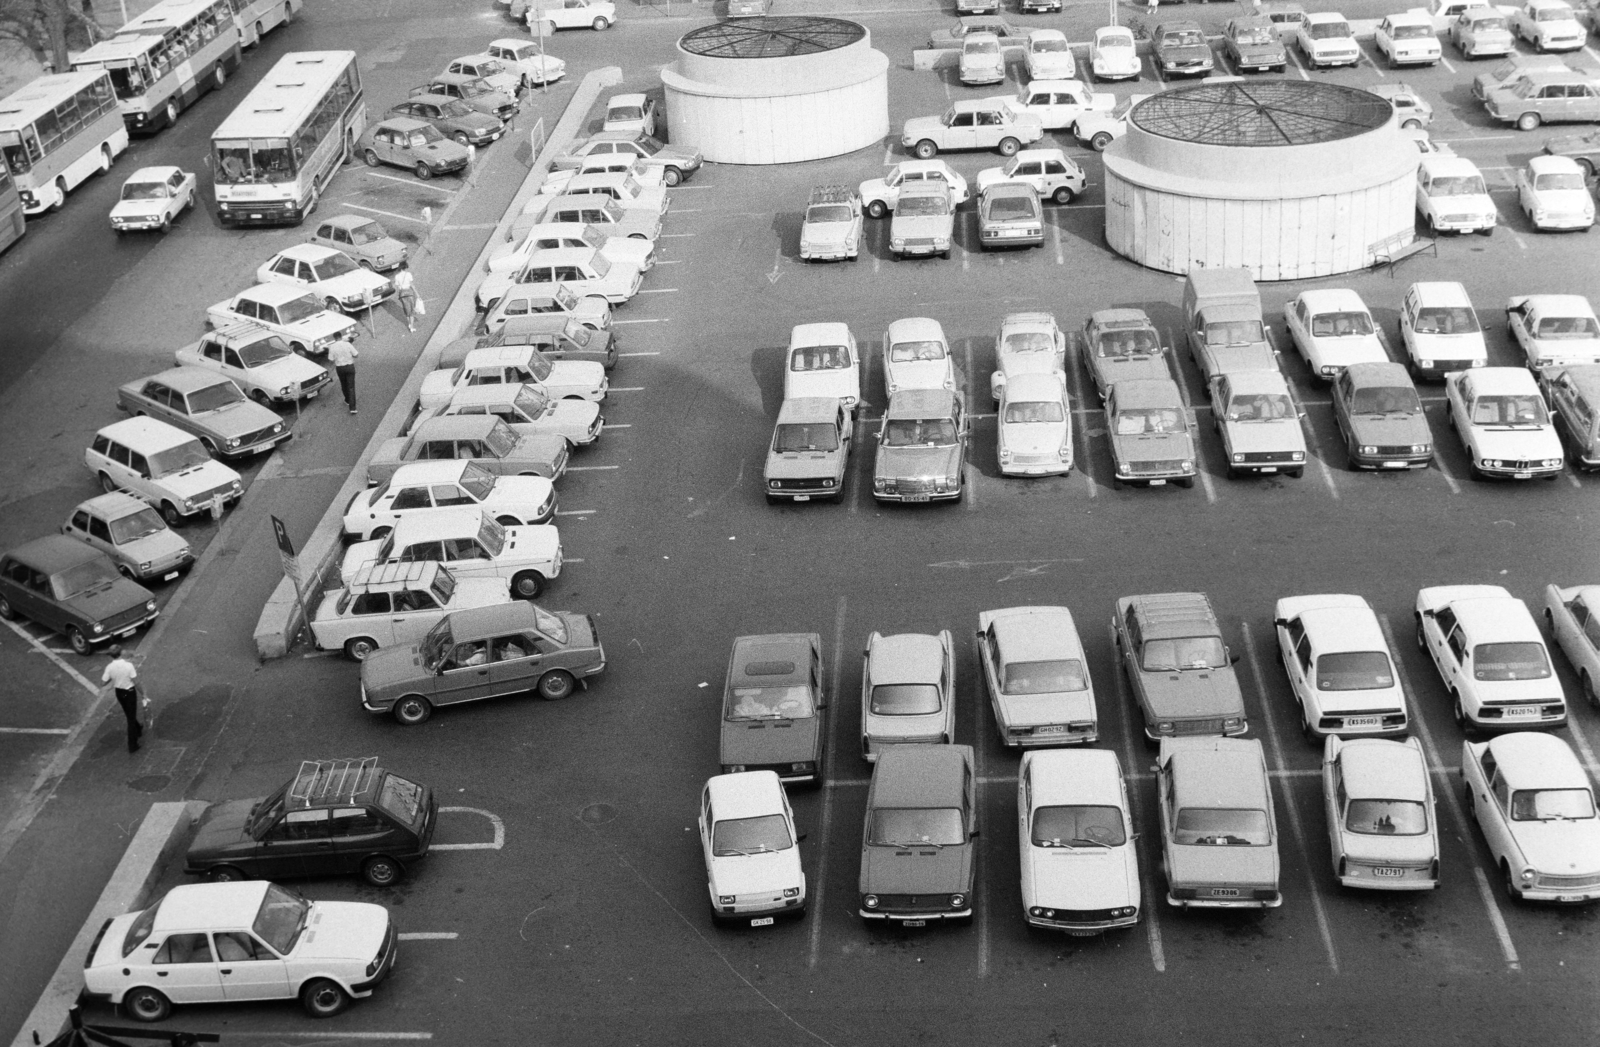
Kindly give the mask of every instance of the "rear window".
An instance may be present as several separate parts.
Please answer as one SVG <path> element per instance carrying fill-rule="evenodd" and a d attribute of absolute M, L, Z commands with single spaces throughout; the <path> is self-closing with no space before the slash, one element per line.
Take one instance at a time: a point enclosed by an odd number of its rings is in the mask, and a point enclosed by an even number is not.
<path fill-rule="evenodd" d="M 1551 670 L 1544 646 L 1537 642 L 1478 644 L 1474 650 L 1474 676 L 1476 680 L 1501 681 L 1540 679 L 1551 677 Z"/>
<path fill-rule="evenodd" d="M 922 715 L 940 712 L 942 706 L 939 688 L 933 684 L 894 684 L 874 686 L 871 691 L 870 710 L 875 715 Z"/>
<path fill-rule="evenodd" d="M 386 778 L 379 796 L 379 806 L 384 810 L 406 824 L 414 823 L 420 808 L 423 790 L 420 785 L 390 773 Z"/>
<path fill-rule="evenodd" d="M 1081 661 L 1073 659 L 1015 662 L 1006 665 L 1001 693 L 1008 695 L 1028 695 L 1054 693 L 1066 691 L 1082 691 L 1087 689 L 1087 675 Z"/>
<path fill-rule="evenodd" d="M 1387 688 L 1394 685 L 1394 676 L 1388 655 L 1381 651 L 1333 653 L 1318 658 L 1316 666 L 1317 688 L 1327 691 L 1344 691 Z"/>
<path fill-rule="evenodd" d="M 1178 811 L 1173 841 L 1177 844 L 1208 845 L 1265 845 L 1271 843 L 1271 825 L 1265 811 L 1258 809 L 1191 808 Z"/>

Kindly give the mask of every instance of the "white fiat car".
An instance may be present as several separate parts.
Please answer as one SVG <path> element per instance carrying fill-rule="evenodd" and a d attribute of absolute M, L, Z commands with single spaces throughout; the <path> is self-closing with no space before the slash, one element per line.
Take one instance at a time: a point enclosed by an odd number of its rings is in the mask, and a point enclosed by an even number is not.
<path fill-rule="evenodd" d="M 177 885 L 146 909 L 109 919 L 96 937 L 84 967 L 85 993 L 120 1006 L 137 1021 L 156 1022 L 167 1018 L 175 1005 L 299 998 L 309 1016 L 326 1019 L 344 1011 L 352 998 L 366 997 L 388 976 L 396 960 L 397 936 L 388 912 L 382 905 L 354 902 L 312 901 L 269 881 Z"/>
<path fill-rule="evenodd" d="M 1004 476 L 1066 475 L 1072 468 L 1074 455 L 1070 404 L 1064 381 L 1058 373 L 1020 374 L 1004 385 L 998 407 L 997 453 L 1000 472 Z"/>
<path fill-rule="evenodd" d="M 862 673 L 861 730 L 861 751 L 867 762 L 876 762 L 881 747 L 891 744 L 920 743 L 948 744 L 953 741 L 955 726 L 955 671 L 953 641 L 948 629 L 936 634 L 871 634 L 865 652 Z"/>
<path fill-rule="evenodd" d="M 1159 746 L 1156 768 L 1163 864 L 1168 885 L 1167 903 L 1177 908 L 1275 908 L 1281 905 L 1280 866 L 1272 789 L 1260 739 L 1217 737 L 1162 737 Z"/>
<path fill-rule="evenodd" d="M 952 188 L 956 206 L 967 201 L 971 195 L 966 179 L 956 172 L 943 160 L 931 159 L 927 160 L 905 160 L 898 163 L 881 178 L 867 180 L 860 183 L 859 194 L 868 215 L 876 219 L 884 218 L 897 207 L 900 188 L 907 184 L 914 184 L 931 180 L 945 183 Z"/>
<path fill-rule="evenodd" d="M 522 74 L 524 87 L 531 87 L 559 80 L 565 75 L 566 67 L 564 60 L 545 53 L 539 44 L 527 39 L 501 38 L 490 42 L 486 49 L 488 55 L 501 61 Z"/>
<path fill-rule="evenodd" d="M 710 907 L 714 922 L 740 923 L 753 927 L 774 925 L 778 916 L 802 916 L 807 902 L 806 884 L 793 814 L 777 772 L 764 770 L 720 775 L 708 779 L 701 796 L 698 826 L 705 866 Z"/>
<path fill-rule="evenodd" d="M 1434 65 L 1442 58 L 1442 48 L 1431 16 L 1422 9 L 1384 16 L 1378 23 L 1375 32 L 1375 46 L 1389 61 L 1391 66 L 1412 65 Z"/>
<path fill-rule="evenodd" d="M 1586 230 L 1595 224 L 1595 205 L 1587 187 L 1584 169 L 1571 157 L 1556 155 L 1536 155 L 1528 160 L 1525 168 L 1517 173 L 1519 204 L 1531 224 L 1540 231 L 1565 230 Z"/>
<path fill-rule="evenodd" d="M 1119 759 L 1111 750 L 1085 748 L 1080 750 L 1043 750 L 1024 753 L 1018 772 L 1017 813 L 1023 916 L 1029 925 L 1079 936 L 1137 924 L 1142 900 L 1130 805 Z"/>
<path fill-rule="evenodd" d="M 411 515 L 454 506 L 478 507 L 502 525 L 513 526 L 548 522 L 554 515 L 557 499 L 551 480 L 536 476 L 497 476 L 467 460 L 413 462 L 400 466 L 386 484 L 358 491 L 347 507 L 342 523 L 345 535 L 361 541 L 382 537 L 392 531 L 397 523 Z"/>
<path fill-rule="evenodd" d="M 1580 691 L 1588 705 L 1600 708 L 1600 585 L 1585 585 L 1566 587 L 1550 585 L 1545 587 L 1544 620 L 1556 642 L 1578 674 Z"/>
<path fill-rule="evenodd" d="M 514 274 L 525 268 L 535 252 L 563 248 L 584 248 L 597 249 L 612 262 L 635 267 L 644 273 L 655 267 L 654 243 L 647 239 L 628 236 L 609 235 L 596 225 L 572 222 L 542 222 L 526 228 L 520 240 L 508 242 L 495 248 L 486 264 L 489 274 Z M 478 296 L 483 302 L 499 297 L 505 290 L 493 291 L 487 281 L 479 289 Z"/>
<path fill-rule="evenodd" d="M 939 322 L 930 318 L 915 317 L 892 321 L 883 336 L 882 348 L 886 393 L 890 396 L 903 389 L 944 389 L 954 391 L 958 386 L 956 370 L 948 341 Z"/>
<path fill-rule="evenodd" d="M 1328 735 L 1402 735 L 1408 726 L 1405 696 L 1377 618 L 1366 600 L 1357 595 L 1331 594 L 1290 597 L 1277 600 L 1274 619 L 1280 653 L 1299 711 L 1302 733 L 1315 745 Z"/>
<path fill-rule="evenodd" d="M 1486 367 L 1447 375 L 1445 384 L 1447 421 L 1459 436 L 1470 459 L 1469 470 L 1474 477 L 1524 480 L 1536 477 L 1552 479 L 1563 471 L 1566 453 L 1533 375 L 1521 367 Z"/>
<path fill-rule="evenodd" d="M 155 229 L 165 232 L 169 231 L 174 220 L 195 205 L 196 175 L 171 166 L 143 168 L 135 172 L 122 186 L 119 199 L 110 212 L 111 227 L 119 234 L 129 231 Z"/>
<path fill-rule="evenodd" d="M 262 283 L 208 308 L 206 322 L 211 328 L 220 329 L 247 321 L 255 323 L 281 336 L 294 352 L 304 355 L 325 353 L 332 342 L 341 338 L 354 341 L 360 329 L 357 321 L 337 311 L 326 309 L 320 299 L 297 285 L 282 283 Z"/>
<path fill-rule="evenodd" d="M 1399 325 L 1408 365 L 1417 378 L 1440 378 L 1448 372 L 1486 367 L 1488 353 L 1482 326 L 1464 286 L 1455 281 L 1428 281 L 1411 284 L 1402 300 Z"/>
<path fill-rule="evenodd" d="M 1053 374 L 1065 381 L 1066 338 L 1052 313 L 1042 312 L 1013 312 L 1002 319 L 996 338 L 996 370 L 991 374 L 990 383 L 991 398 L 996 404 L 1000 402 L 1004 388 L 1010 378 L 1026 374 Z"/>
<path fill-rule="evenodd" d="M 442 409 L 424 409 L 418 417 L 419 424 L 426 416 L 491 415 L 501 418 L 516 436 L 535 435 L 558 436 L 567 442 L 568 450 L 593 443 L 600 435 L 604 424 L 599 405 L 591 401 L 573 398 L 556 399 L 533 383 L 501 383 L 458 386 Z"/>
<path fill-rule="evenodd" d="M 1042 200 L 1051 200 L 1060 205 L 1068 204 L 1085 190 L 1087 183 L 1087 176 L 1081 167 L 1058 148 L 1021 150 L 1003 165 L 981 170 L 976 178 L 980 193 L 993 185 L 1004 182 L 1019 182 L 1032 186 Z"/>
<path fill-rule="evenodd" d="M 1074 618 L 1066 607 L 1026 606 L 980 612 L 977 642 L 984 678 L 1002 745 L 1027 748 L 1094 742 L 1098 737 L 1098 718 L 1093 685 Z"/>
<path fill-rule="evenodd" d="M 225 375 L 250 397 L 263 404 L 287 404 L 316 397 L 323 386 L 330 384 L 332 376 L 328 369 L 293 352 L 281 336 L 253 323 L 228 326 L 205 334 L 199 341 L 174 351 L 175 362 L 180 366 L 204 368 Z"/>
<path fill-rule="evenodd" d="M 553 524 L 510 526 L 500 524 L 478 507 L 448 507 L 406 516 L 384 537 L 353 544 L 345 552 L 340 568 L 341 583 L 349 586 L 362 571 L 380 565 L 435 561 L 448 568 L 458 581 L 497 579 L 501 590 L 528 601 L 538 597 L 549 582 L 560 575 L 564 563 L 559 528 Z"/>
<path fill-rule="evenodd" d="M 438 562 L 406 562 L 363 567 L 343 588 L 324 591 L 312 612 L 310 628 L 316 648 L 324 651 L 343 651 L 350 660 L 363 661 L 374 649 L 418 642 L 447 614 L 460 609 L 505 603 L 512 599 L 505 585 L 496 579 L 457 579 Z"/>
<path fill-rule="evenodd" d="M 390 280 L 360 265 L 344 252 L 314 243 L 304 243 L 289 247 L 277 253 L 256 269 L 255 275 L 259 284 L 281 283 L 298 287 L 319 299 L 329 311 L 359 311 L 368 309 L 394 295 L 394 286 Z"/>
<path fill-rule="evenodd" d="M 1446 689 L 1457 722 L 1465 728 L 1504 730 L 1561 726 L 1568 718 L 1563 689 L 1555 676 L 1543 636 L 1527 606 L 1498 585 L 1459 585 L 1423 588 L 1418 594 L 1415 609 L 1418 645 L 1430 655 Z"/>
<path fill-rule="evenodd" d="M 1361 52 L 1349 22 L 1339 12 L 1313 12 L 1306 14 L 1296 30 L 1294 39 L 1308 66 L 1314 69 L 1343 65 L 1355 66 L 1359 64 Z"/>
<path fill-rule="evenodd" d="M 1286 324 L 1295 346 L 1315 376 L 1329 382 L 1352 363 L 1390 362 L 1370 312 L 1355 290 L 1337 288 L 1301 292 L 1285 309 Z"/>
<path fill-rule="evenodd" d="M 1028 33 L 1026 40 L 1025 63 L 1029 80 L 1074 79 L 1077 75 L 1074 54 L 1063 31 L 1054 29 L 1035 29 Z"/>
<path fill-rule="evenodd" d="M 1498 222 L 1498 212 L 1479 169 L 1472 161 L 1454 154 L 1432 153 L 1421 156 L 1417 173 L 1416 209 L 1431 234 L 1475 232 L 1487 236 L 1492 234 Z"/>
<path fill-rule="evenodd" d="M 1440 848 L 1431 775 L 1419 740 L 1413 737 L 1400 741 L 1366 738 L 1345 741 L 1331 734 L 1324 743 L 1322 774 L 1324 805 L 1334 876 L 1345 887 L 1384 890 L 1429 890 L 1439 886 Z"/>
<path fill-rule="evenodd" d="M 1484 742 L 1464 741 L 1461 762 L 1469 814 L 1477 822 L 1499 871 L 1508 897 L 1514 900 L 1578 903 L 1600 899 L 1600 828 L 1593 788 L 1580 760 L 1564 740 L 1549 734 L 1503 735 Z"/>
<path fill-rule="evenodd" d="M 1586 298 L 1580 295 L 1530 295 L 1511 297 L 1507 309 L 1508 327 L 1513 339 L 1522 350 L 1531 369 L 1538 370 L 1551 367 L 1600 363 L 1600 321 Z"/>
<path fill-rule="evenodd" d="M 600 403 L 607 395 L 609 383 L 603 364 L 593 361 L 550 359 L 530 345 L 501 345 L 471 350 L 458 368 L 433 370 L 423 378 L 419 393 L 419 405 L 423 410 L 444 408 L 456 391 L 469 386 L 533 384 L 552 399 L 576 399 Z"/>
<path fill-rule="evenodd" d="M 861 362 L 856 343 L 847 325 L 839 321 L 795 325 L 791 332 L 784 374 L 784 400 L 808 397 L 836 397 L 852 410 L 860 401 L 860 380 Z"/>

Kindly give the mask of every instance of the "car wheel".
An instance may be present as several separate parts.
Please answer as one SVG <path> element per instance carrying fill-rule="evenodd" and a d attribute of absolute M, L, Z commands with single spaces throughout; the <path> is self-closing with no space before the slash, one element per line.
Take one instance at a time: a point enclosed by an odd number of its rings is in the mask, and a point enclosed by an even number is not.
<path fill-rule="evenodd" d="M 948 249 L 940 253 L 943 260 L 949 260 L 951 256 L 951 252 Z"/>
<path fill-rule="evenodd" d="M 507 515 L 503 515 L 496 518 L 496 522 L 504 526 L 522 526 L 522 521 L 513 516 Z"/>
<path fill-rule="evenodd" d="M 1290 478 L 1299 479 L 1303 477 L 1304 471 L 1304 467 L 1286 471 L 1284 474 Z"/>
<path fill-rule="evenodd" d="M 1470 785 L 1464 786 L 1464 813 L 1468 819 L 1475 819 L 1475 810 L 1476 800 Z"/>
<path fill-rule="evenodd" d="M 341 312 L 340 303 L 334 297 L 329 297 L 324 299 L 324 309 L 332 313 L 337 313 Z"/>
<path fill-rule="evenodd" d="M 1192 489 L 1195 481 L 1194 477 L 1177 478 L 1173 481 L 1176 486 L 1185 489 Z"/>
<path fill-rule="evenodd" d="M 1580 688 L 1586 702 L 1592 707 L 1600 708 L 1600 695 L 1597 691 L 1591 678 L 1585 671 L 1580 678 Z"/>
<path fill-rule="evenodd" d="M 380 159 L 374 150 L 369 149 L 364 151 L 363 158 L 366 164 L 371 167 L 377 167 L 381 163 Z"/>
<path fill-rule="evenodd" d="M 1539 114 L 1535 112 L 1528 112 L 1521 115 L 1516 122 L 1518 129 L 1524 131 L 1532 131 L 1538 128 L 1542 122 Z"/>
<path fill-rule="evenodd" d="M 1108 132 L 1101 131 L 1092 136 L 1089 143 L 1092 149 L 1096 151 L 1104 151 L 1114 139 L 1114 136 Z"/>
<path fill-rule="evenodd" d="M 374 528 L 366 540 L 380 540 L 388 536 L 391 532 L 393 528 L 385 527 Z"/>
<path fill-rule="evenodd" d="M 370 272 L 374 271 L 372 264 L 367 259 L 358 260 L 358 266 Z"/>
<path fill-rule="evenodd" d="M 575 688 L 575 681 L 572 675 L 566 671 L 557 669 L 546 673 L 540 677 L 537 686 L 538 693 L 541 698 L 552 701 L 564 699 L 570 696 Z"/>
<path fill-rule="evenodd" d="M 1507 898 L 1514 902 L 1522 901 L 1522 894 L 1508 863 L 1502 859 L 1500 863 L 1503 885 Z"/>
<path fill-rule="evenodd" d="M 12 605 L 4 598 L 0 596 L 0 620 L 10 621 L 16 619 L 16 613 Z"/>
<path fill-rule="evenodd" d="M 1053 195 L 1054 202 L 1058 205 L 1067 205 L 1071 203 L 1075 195 L 1072 189 L 1067 186 L 1062 186 L 1057 188 Z"/>
<path fill-rule="evenodd" d="M 1422 125 L 1420 121 L 1415 119 L 1409 119 L 1402 124 L 1403 127 L 1407 129 L 1420 129 Z"/>
<path fill-rule="evenodd" d="M 163 235 L 170 233 L 172 226 L 171 215 L 164 215 L 159 228 Z"/>
<path fill-rule="evenodd" d="M 80 629 L 74 626 L 69 626 L 66 631 L 66 638 L 72 650 L 77 654 L 81 656 L 90 654 L 92 649 L 90 642 Z"/>
<path fill-rule="evenodd" d="M 924 139 L 918 142 L 914 149 L 914 154 L 917 158 L 925 160 L 931 159 L 937 155 L 938 149 L 937 145 L 931 140 Z"/>
<path fill-rule="evenodd" d="M 596 17 L 591 25 L 595 31 L 604 31 L 609 28 L 610 24 L 609 20 L 604 17 Z"/>
<path fill-rule="evenodd" d="M 365 660 L 373 651 L 377 650 L 379 645 L 374 639 L 362 636 L 352 638 L 344 644 L 344 654 L 351 660 L 359 663 Z"/>
<path fill-rule="evenodd" d="M 1466 714 L 1462 700 L 1456 692 L 1451 691 L 1450 696 L 1452 703 L 1452 709 L 1454 718 L 1459 727 L 1465 732 L 1469 730 L 1471 725 Z"/>
<path fill-rule="evenodd" d="M 395 719 L 401 724 L 407 726 L 414 726 L 422 724 L 431 716 L 432 706 L 425 698 L 417 695 L 407 695 L 398 700 L 392 710 Z"/>
<path fill-rule="evenodd" d="M 663 170 L 663 183 L 670 188 L 679 185 L 683 179 L 681 172 L 676 168 L 668 166 Z"/>
<path fill-rule="evenodd" d="M 270 398 L 260 389 L 252 389 L 249 395 L 251 399 L 259 404 L 270 408 L 271 404 Z"/>
<path fill-rule="evenodd" d="M 100 485 L 105 493 L 116 493 L 119 489 L 118 485 L 112 480 L 108 474 L 101 472 L 99 476 Z"/>
<path fill-rule="evenodd" d="M 541 595 L 545 587 L 545 578 L 539 573 L 535 571 L 524 571 L 519 573 L 512 579 L 511 589 L 514 596 L 524 600 L 532 600 Z"/>
<path fill-rule="evenodd" d="M 419 180 L 427 180 L 431 179 L 433 173 L 427 164 L 419 161 L 415 166 L 414 173 Z"/>
<path fill-rule="evenodd" d="M 133 1019 L 144 1022 L 155 1022 L 163 1020 L 169 1016 L 172 1008 L 167 998 L 157 990 L 146 987 L 138 987 L 128 992 L 123 999 L 123 1008 Z"/>
<path fill-rule="evenodd" d="M 1001 140 L 997 147 L 999 154 L 1006 157 L 1014 156 L 1020 149 L 1020 144 L 1017 139 L 1010 137 L 1006 137 Z"/>
<path fill-rule="evenodd" d="M 207 881 L 213 883 L 226 883 L 239 882 L 249 879 L 239 867 L 228 865 L 218 865 L 207 872 Z"/>
<path fill-rule="evenodd" d="M 57 193 L 57 199 L 50 205 L 48 209 L 52 214 L 59 213 L 64 207 L 65 202 L 68 190 L 64 177 L 58 177 L 55 182 L 55 186 Z"/>
<path fill-rule="evenodd" d="M 302 357 L 309 357 L 310 353 L 307 347 L 303 343 L 293 342 L 290 347 L 293 353 Z"/>
<path fill-rule="evenodd" d="M 309 1016 L 320 1019 L 332 1017 L 344 1011 L 350 1002 L 350 998 L 338 984 L 328 979 L 319 978 L 307 983 L 302 989 L 300 995 L 302 1005 Z"/>
<path fill-rule="evenodd" d="M 458 131 L 451 136 L 457 143 L 465 147 L 470 144 L 468 135 L 462 131 Z"/>
<path fill-rule="evenodd" d="M 1427 648 L 1427 643 L 1425 630 L 1422 618 L 1418 615 L 1416 619 L 1416 624 L 1415 637 L 1418 648 L 1425 651 Z"/>
<path fill-rule="evenodd" d="M 1299 712 L 1300 728 L 1303 736 L 1308 743 L 1315 747 L 1320 747 L 1323 743 L 1322 739 L 1311 726 L 1307 718 L 1304 707 L 1302 705 Z"/>
<path fill-rule="evenodd" d="M 159 508 L 160 514 L 169 527 L 176 528 L 184 522 L 184 517 L 171 502 L 163 501 Z"/>
<path fill-rule="evenodd" d="M 885 202 L 881 200 L 872 200 L 867 207 L 867 214 L 872 218 L 877 219 L 881 219 L 887 216 L 888 212 L 888 208 Z"/>
<path fill-rule="evenodd" d="M 219 63 L 214 69 L 212 78 L 214 91 L 222 89 L 225 85 L 227 77 L 227 72 L 223 65 Z"/>
<path fill-rule="evenodd" d="M 1586 179 L 1591 179 L 1595 177 L 1596 169 L 1593 161 L 1587 158 L 1577 158 L 1576 161 L 1582 170 Z"/>
<path fill-rule="evenodd" d="M 398 862 L 386 856 L 374 856 L 363 862 L 362 875 L 368 884 L 378 887 L 388 887 L 399 881 L 403 874 L 403 868 Z"/>

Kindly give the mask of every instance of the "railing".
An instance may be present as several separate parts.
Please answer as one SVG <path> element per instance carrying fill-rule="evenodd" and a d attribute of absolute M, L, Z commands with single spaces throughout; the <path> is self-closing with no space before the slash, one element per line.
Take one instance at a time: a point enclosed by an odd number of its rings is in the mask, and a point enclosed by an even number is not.
<path fill-rule="evenodd" d="M 1368 247 L 1373 256 L 1372 269 L 1387 267 L 1389 275 L 1393 278 L 1395 267 L 1405 260 L 1423 253 L 1437 257 L 1437 239 L 1433 237 L 1418 237 L 1413 232 L 1403 230 L 1375 242 Z"/>

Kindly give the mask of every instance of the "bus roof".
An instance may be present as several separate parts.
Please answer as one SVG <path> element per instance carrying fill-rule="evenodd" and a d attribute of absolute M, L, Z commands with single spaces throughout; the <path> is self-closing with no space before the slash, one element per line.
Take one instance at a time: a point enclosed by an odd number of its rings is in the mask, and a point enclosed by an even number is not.
<path fill-rule="evenodd" d="M 29 124 L 67 98 L 102 78 L 110 79 L 105 69 L 96 69 L 50 74 L 40 76 L 0 101 L 0 128 L 17 129 Z"/>
<path fill-rule="evenodd" d="M 118 36 L 98 42 L 85 51 L 72 53 L 69 57 L 75 70 L 88 63 L 133 59 L 162 44 L 163 38 L 158 35 L 130 35 Z"/>
<path fill-rule="evenodd" d="M 217 5 L 217 0 L 162 0 L 118 29 L 116 36 L 152 33 L 159 34 L 166 29 L 181 26 L 205 10 Z"/>
<path fill-rule="evenodd" d="M 290 52 L 283 56 L 214 132 L 211 139 L 285 138 L 292 134 L 320 101 L 327 88 L 356 60 L 355 51 Z"/>

